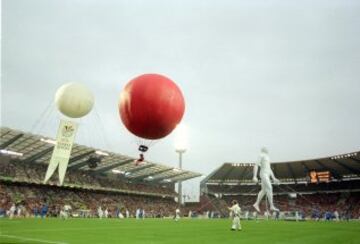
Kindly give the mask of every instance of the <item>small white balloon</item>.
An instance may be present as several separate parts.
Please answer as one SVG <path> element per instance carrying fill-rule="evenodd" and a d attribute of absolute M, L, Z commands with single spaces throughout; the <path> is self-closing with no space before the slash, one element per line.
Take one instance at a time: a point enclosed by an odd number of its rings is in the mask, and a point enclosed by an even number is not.
<path fill-rule="evenodd" d="M 57 91 L 55 95 L 55 102 L 59 111 L 66 116 L 73 118 L 79 118 L 84 116 L 88 114 L 92 110 L 94 103 L 94 97 L 92 93 L 85 85 L 77 83 L 68 83 L 61 86 Z"/>

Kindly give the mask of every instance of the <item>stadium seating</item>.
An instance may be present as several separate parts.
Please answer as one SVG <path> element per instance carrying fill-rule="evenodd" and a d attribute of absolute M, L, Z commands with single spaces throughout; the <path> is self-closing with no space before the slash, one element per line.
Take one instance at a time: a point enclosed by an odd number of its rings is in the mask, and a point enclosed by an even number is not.
<path fill-rule="evenodd" d="M 40 209 L 42 205 L 47 204 L 49 207 L 48 216 L 57 216 L 64 205 L 69 203 L 74 211 L 85 210 L 90 212 L 88 217 L 96 217 L 96 209 L 101 206 L 103 210 L 108 209 L 111 218 L 120 212 L 125 216 L 125 211 L 128 210 L 133 217 L 137 209 L 144 209 L 147 217 L 161 217 L 174 215 L 177 204 L 174 200 L 175 192 L 173 187 L 164 185 L 160 186 L 156 185 L 136 183 L 128 183 L 121 179 L 102 177 L 98 175 L 92 175 L 83 171 L 76 170 L 67 172 L 64 186 L 58 186 L 56 174 L 47 185 L 42 183 L 43 178 L 46 171 L 46 165 L 36 164 L 31 165 L 15 161 L 0 163 L 0 212 L 8 210 L 14 202 L 18 207 L 23 208 L 22 216 L 33 216 L 35 209 Z"/>
<path fill-rule="evenodd" d="M 72 171 L 69 170 L 66 175 L 65 180 L 65 185 L 74 185 L 79 187 L 92 188 L 90 189 L 99 188 L 109 190 L 121 190 L 136 193 L 141 193 L 145 194 L 148 193 L 161 195 L 175 196 L 174 189 L 163 185 L 162 187 L 142 184 L 127 183 L 120 179 L 111 179 L 104 177 L 92 175 L 83 171 L 76 170 Z M 32 164 L 30 168 L 29 164 L 20 162 L 10 161 L 9 163 L 0 163 L 0 177 L 6 178 L 13 181 L 32 183 L 42 183 L 44 175 L 46 171 L 46 165 L 38 164 Z M 49 182 L 50 185 L 56 185 L 58 181 L 56 173 Z"/>

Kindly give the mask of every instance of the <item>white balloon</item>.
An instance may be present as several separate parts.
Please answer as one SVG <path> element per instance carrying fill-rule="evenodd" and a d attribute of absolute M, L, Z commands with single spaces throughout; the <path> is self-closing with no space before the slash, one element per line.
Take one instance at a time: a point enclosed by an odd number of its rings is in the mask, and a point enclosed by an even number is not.
<path fill-rule="evenodd" d="M 91 91 L 85 86 L 81 84 L 77 83 L 68 83 L 61 86 L 57 91 L 55 95 L 55 102 L 60 112 L 66 116 L 73 118 L 79 118 L 84 116 L 89 113 L 92 109 L 94 104 L 94 97 Z"/>

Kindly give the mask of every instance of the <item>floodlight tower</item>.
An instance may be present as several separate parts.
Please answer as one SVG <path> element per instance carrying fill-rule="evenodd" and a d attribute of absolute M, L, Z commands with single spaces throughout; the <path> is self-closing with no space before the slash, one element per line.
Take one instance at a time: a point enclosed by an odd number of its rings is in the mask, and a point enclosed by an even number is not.
<path fill-rule="evenodd" d="M 181 171 L 182 167 L 182 158 L 187 149 L 187 129 L 185 125 L 183 124 L 179 124 L 176 129 L 175 142 L 175 150 L 177 154 L 178 152 L 179 158 L 179 162 L 178 166 Z M 178 183 L 178 201 L 179 205 L 182 205 L 183 204 L 182 199 L 182 183 L 180 180 Z"/>
<path fill-rule="evenodd" d="M 183 204 L 182 201 L 182 183 L 180 180 L 178 183 L 178 202 L 181 206 Z M 182 156 L 186 151 L 186 149 L 176 149 L 176 151 L 179 155 L 179 169 L 182 169 Z"/>

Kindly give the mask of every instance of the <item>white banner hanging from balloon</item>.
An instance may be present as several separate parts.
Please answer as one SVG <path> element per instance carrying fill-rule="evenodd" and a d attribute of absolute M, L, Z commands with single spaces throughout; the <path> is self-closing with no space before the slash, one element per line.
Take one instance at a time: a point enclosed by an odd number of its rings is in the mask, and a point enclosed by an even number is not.
<path fill-rule="evenodd" d="M 77 123 L 71 121 L 61 120 L 59 128 L 57 133 L 56 144 L 53 151 L 44 181 L 45 184 L 51 177 L 56 170 L 59 165 L 59 177 L 60 185 L 62 185 L 64 180 L 65 175 L 71 152 L 78 126 Z"/>

